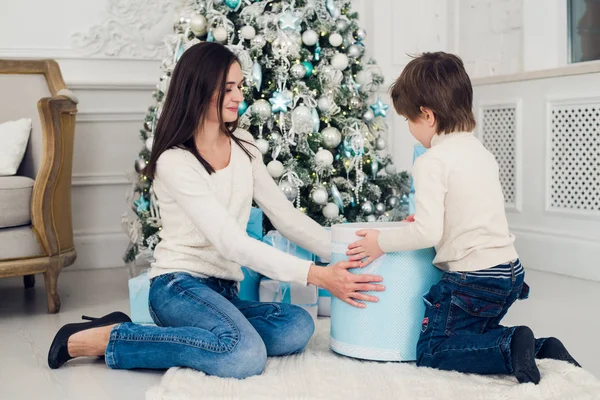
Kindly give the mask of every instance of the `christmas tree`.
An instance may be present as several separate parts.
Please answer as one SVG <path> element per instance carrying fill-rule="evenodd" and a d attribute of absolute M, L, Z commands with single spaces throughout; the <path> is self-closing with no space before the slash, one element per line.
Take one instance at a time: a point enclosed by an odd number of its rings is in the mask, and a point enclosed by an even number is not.
<path fill-rule="evenodd" d="M 290 201 L 316 221 L 325 226 L 346 222 L 396 221 L 406 216 L 410 183 L 408 173 L 397 173 L 390 157 L 386 152 L 386 115 L 389 107 L 376 94 L 384 78 L 374 61 L 364 59 L 366 31 L 358 25 L 358 14 L 351 12 L 349 0 L 197 0 L 185 6 L 180 18 L 174 25 L 174 33 L 167 41 L 167 55 L 162 64 L 164 73 L 153 95 L 155 102 L 148 110 L 141 133 L 144 145 L 135 164 L 134 183 L 128 199 L 132 207 L 123 217 L 123 223 L 132 241 L 124 257 L 126 262 L 134 261 L 139 255 L 151 260 L 152 251 L 159 241 L 160 214 L 150 179 L 140 173 L 149 159 L 154 132 L 168 88 L 170 76 L 180 56 L 191 46 L 201 41 L 214 41 L 224 44 L 239 57 L 245 77 L 244 100 L 239 107 L 240 127 L 252 133 L 269 172 Z"/>

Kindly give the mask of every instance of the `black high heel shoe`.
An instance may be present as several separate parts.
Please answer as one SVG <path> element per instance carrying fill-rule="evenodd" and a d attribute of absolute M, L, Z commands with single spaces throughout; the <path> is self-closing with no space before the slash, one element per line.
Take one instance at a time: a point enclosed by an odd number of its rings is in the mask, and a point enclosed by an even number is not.
<path fill-rule="evenodd" d="M 57 332 L 50 347 L 48 355 L 48 364 L 51 369 L 56 369 L 72 358 L 68 352 L 68 341 L 71 335 L 87 329 L 128 322 L 132 322 L 129 316 L 121 312 L 114 312 L 99 318 L 89 317 L 84 315 L 81 319 L 90 321 L 91 322 L 77 323 L 73 323 L 65 325 Z"/>

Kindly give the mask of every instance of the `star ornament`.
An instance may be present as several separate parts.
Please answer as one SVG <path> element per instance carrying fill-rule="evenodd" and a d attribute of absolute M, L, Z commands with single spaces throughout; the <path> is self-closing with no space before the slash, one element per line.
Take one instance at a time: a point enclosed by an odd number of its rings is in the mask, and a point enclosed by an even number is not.
<path fill-rule="evenodd" d="M 300 31 L 301 19 L 297 17 L 289 10 L 288 10 L 280 16 L 279 19 L 281 29 L 286 30 L 291 30 L 299 32 Z"/>
<path fill-rule="evenodd" d="M 375 116 L 379 116 L 386 117 L 388 107 L 390 106 L 385 104 L 380 100 L 382 99 L 378 98 L 377 102 L 373 103 L 375 104 L 370 105 L 370 107 L 373 111 Z"/>
<path fill-rule="evenodd" d="M 139 199 L 133 202 L 137 209 L 137 213 L 148 211 L 148 210 L 150 203 L 142 194 Z"/>
<path fill-rule="evenodd" d="M 288 110 L 288 108 L 291 104 L 291 100 L 283 93 L 279 91 L 275 91 L 269 101 L 272 105 L 272 112 L 274 113 L 281 112 L 286 113 Z"/>

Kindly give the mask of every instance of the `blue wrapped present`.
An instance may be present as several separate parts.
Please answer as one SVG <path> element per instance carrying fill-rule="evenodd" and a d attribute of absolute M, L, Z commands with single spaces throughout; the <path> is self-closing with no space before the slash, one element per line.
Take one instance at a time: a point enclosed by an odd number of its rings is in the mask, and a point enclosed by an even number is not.
<path fill-rule="evenodd" d="M 258 293 L 260 281 L 263 276 L 259 273 L 246 267 L 241 267 L 242 271 L 244 275 L 244 279 L 239 284 L 239 298 L 243 300 L 252 301 L 259 301 Z M 246 231 L 248 236 L 261 241 L 263 237 L 263 212 L 260 208 L 252 207 Z"/>
<path fill-rule="evenodd" d="M 318 288 L 312 284 L 304 285 L 296 283 L 290 283 L 275 281 L 265 277 L 260 281 L 259 298 L 261 302 L 277 302 L 297 305 L 305 309 L 316 322 L 318 312 Z"/>
<path fill-rule="evenodd" d="M 281 235 L 278 231 L 274 230 L 267 233 L 262 241 L 284 252 L 304 260 L 315 261 L 315 256 L 314 254 L 290 241 Z"/>
<path fill-rule="evenodd" d="M 414 181 L 415 180 L 411 179 L 411 185 L 410 192 L 408 198 L 408 211 L 409 215 L 414 214 L 416 209 L 415 202 L 415 194 Z M 417 158 L 426 152 L 426 148 L 420 144 L 415 144 L 413 152 L 413 165 Z"/>
<path fill-rule="evenodd" d="M 382 276 L 387 290 L 380 292 L 367 292 L 367 294 L 377 296 L 380 301 L 370 304 L 364 309 L 354 307 L 334 297 L 331 302 L 331 317 L 330 346 L 333 351 L 348 356 L 363 359 L 386 361 L 416 361 L 416 346 L 421 330 L 421 324 L 425 310 L 425 303 L 423 297 L 441 278 L 444 273 L 432 264 L 435 254 L 433 247 L 414 251 L 387 253 L 364 268 L 349 269 L 352 274 L 373 274 Z M 332 238 L 332 262 L 347 260 L 346 252 L 348 245 L 361 238 L 355 235 L 356 230 L 371 229 L 385 230 L 406 226 L 406 221 L 396 223 L 361 223 L 334 226 Z"/>
<path fill-rule="evenodd" d="M 129 288 L 130 310 L 130 315 L 132 322 L 140 324 L 154 324 L 149 312 L 149 299 L 150 281 L 147 274 L 147 270 L 136 277 L 129 279 L 128 284 Z"/>

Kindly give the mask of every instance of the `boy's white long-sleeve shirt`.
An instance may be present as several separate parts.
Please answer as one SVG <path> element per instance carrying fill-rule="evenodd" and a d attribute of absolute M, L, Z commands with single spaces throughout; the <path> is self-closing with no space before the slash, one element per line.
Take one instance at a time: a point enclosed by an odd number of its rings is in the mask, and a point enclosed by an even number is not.
<path fill-rule="evenodd" d="M 378 241 L 382 250 L 386 252 L 406 251 L 435 246 L 437 253 L 434 263 L 438 268 L 449 271 L 472 271 L 484 269 L 519 258 L 514 247 L 514 236 L 510 233 L 505 213 L 504 198 L 499 179 L 499 170 L 495 158 L 472 133 L 452 133 L 433 136 L 431 148 L 416 160 L 412 173 L 414 181 L 416 210 L 414 215 L 415 221 L 401 228 L 381 232 Z"/>
<path fill-rule="evenodd" d="M 160 232 L 161 242 L 156 246 L 150 277 L 172 272 L 187 272 L 198 275 L 239 281 L 244 278 L 240 266 L 246 266 L 264 275 L 276 280 L 306 284 L 308 272 L 311 262 L 294 257 L 248 236 L 246 230 L 253 198 L 282 235 L 325 260 L 330 259 L 331 233 L 293 206 L 270 176 L 262 160 L 262 155 L 254 146 L 244 145 L 255 156 L 251 161 L 243 150 L 232 139 L 230 163 L 227 167 L 211 175 L 204 168 L 194 155 L 183 149 L 169 149 L 159 157 L 154 182 L 154 188 L 161 214 L 162 228 Z M 241 139 L 253 142 L 251 134 L 239 128 L 234 134 Z"/>

